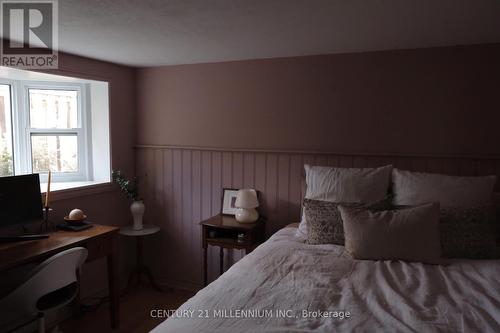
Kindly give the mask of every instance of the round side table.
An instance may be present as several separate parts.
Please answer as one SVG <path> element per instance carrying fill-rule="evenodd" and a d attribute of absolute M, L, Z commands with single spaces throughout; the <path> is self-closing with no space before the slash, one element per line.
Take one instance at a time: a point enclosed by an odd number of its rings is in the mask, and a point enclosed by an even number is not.
<path fill-rule="evenodd" d="M 143 229 L 139 230 L 134 230 L 132 226 L 128 226 L 120 228 L 119 233 L 124 236 L 132 237 L 136 237 L 136 253 L 137 261 L 136 266 L 130 273 L 127 285 L 126 292 L 130 291 L 134 277 L 136 281 L 136 286 L 139 286 L 141 283 L 141 277 L 144 272 L 149 281 L 151 286 L 158 291 L 162 291 L 162 290 L 155 281 L 153 277 L 149 268 L 144 265 L 143 258 L 143 240 L 144 236 L 150 235 L 159 232 L 160 228 L 156 225 L 144 224 Z"/>

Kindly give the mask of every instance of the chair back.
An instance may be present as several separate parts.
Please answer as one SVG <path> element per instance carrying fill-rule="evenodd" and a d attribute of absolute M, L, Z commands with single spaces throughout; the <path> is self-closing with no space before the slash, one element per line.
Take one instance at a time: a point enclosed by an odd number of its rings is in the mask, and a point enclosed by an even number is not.
<path fill-rule="evenodd" d="M 27 280 L 0 301 L 0 310 L 2 314 L 6 319 L 11 314 L 10 318 L 19 317 L 19 314 L 35 314 L 39 311 L 36 306 L 37 302 L 41 297 L 77 281 L 77 271 L 85 261 L 88 254 L 88 250 L 82 247 L 75 247 L 56 254 L 43 262 L 34 269 L 28 276 Z"/>

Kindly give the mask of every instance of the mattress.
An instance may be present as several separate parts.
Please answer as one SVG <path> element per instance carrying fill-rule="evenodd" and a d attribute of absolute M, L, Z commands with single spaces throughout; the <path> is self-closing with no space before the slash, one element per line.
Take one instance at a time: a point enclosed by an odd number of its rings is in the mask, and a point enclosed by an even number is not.
<path fill-rule="evenodd" d="M 154 329 L 153 333 L 170 332 L 357 332 L 500 332 L 500 260 L 455 260 L 444 266 L 428 265 L 398 261 L 364 261 L 350 259 L 343 246 L 329 245 L 308 245 L 296 236 L 296 228 L 284 228 L 276 233 L 267 241 L 237 263 L 215 281 L 200 291 L 174 312 L 169 313 L 170 317 Z"/>

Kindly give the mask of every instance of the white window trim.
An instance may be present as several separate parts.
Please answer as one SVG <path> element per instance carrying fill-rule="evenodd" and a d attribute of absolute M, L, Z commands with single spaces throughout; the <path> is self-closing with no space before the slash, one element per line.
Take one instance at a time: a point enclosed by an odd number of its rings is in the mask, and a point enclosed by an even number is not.
<path fill-rule="evenodd" d="M 92 134 L 91 123 L 91 107 L 89 89 L 89 84 L 60 82 L 40 81 L 10 80 L 0 79 L 0 84 L 7 84 L 11 86 L 13 146 L 14 166 L 14 175 L 32 173 L 31 134 L 77 134 L 78 150 L 78 173 L 52 173 L 52 180 L 55 182 L 72 182 L 93 181 L 91 141 Z M 78 128 L 74 129 L 37 129 L 29 127 L 29 89 L 77 90 L 78 94 Z M 47 182 L 47 173 L 40 173 L 40 179 L 42 183 Z"/>

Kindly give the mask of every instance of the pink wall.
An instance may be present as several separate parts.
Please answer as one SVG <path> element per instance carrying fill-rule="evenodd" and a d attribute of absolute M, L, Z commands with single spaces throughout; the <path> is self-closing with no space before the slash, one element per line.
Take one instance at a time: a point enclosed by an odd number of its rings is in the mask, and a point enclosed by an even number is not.
<path fill-rule="evenodd" d="M 268 235 L 284 225 L 299 219 L 300 201 L 300 178 L 304 163 L 323 164 L 347 167 L 366 167 L 390 163 L 405 169 L 466 175 L 485 174 L 500 174 L 500 130 L 500 100 L 497 96 L 500 85 L 500 44 L 489 45 L 259 60 L 138 69 L 138 78 L 137 173 L 142 179 L 147 208 L 146 219 L 162 226 L 160 237 L 150 244 L 150 251 L 161 249 L 162 256 L 150 256 L 150 261 L 163 283 L 195 288 L 201 284 L 201 245 L 199 221 L 220 212 L 220 197 L 222 187 L 253 187 L 263 192 L 262 209 L 270 219 L 266 227 Z M 211 251 L 209 258 L 210 279 L 217 277 L 218 253 Z M 340 152 L 345 154 L 308 154 L 312 151 Z M 225 255 L 237 261 L 242 253 L 232 253 Z M 491 158 L 467 158 L 468 154 Z M 290 153 L 283 150 L 306 152 Z M 210 148 L 197 149 L 188 146 Z"/>
<path fill-rule="evenodd" d="M 500 44 L 488 45 L 302 57 L 163 67 L 140 69 L 138 73 L 138 144 L 163 144 L 214 147 L 315 150 L 342 152 L 377 152 L 443 154 L 498 154 L 500 137 L 498 130 L 500 101 L 497 97 L 500 84 Z"/>

